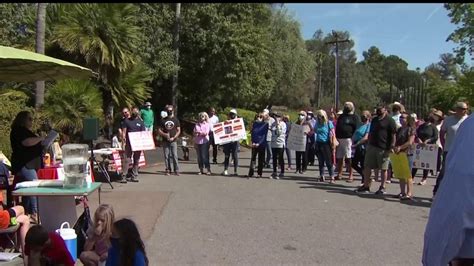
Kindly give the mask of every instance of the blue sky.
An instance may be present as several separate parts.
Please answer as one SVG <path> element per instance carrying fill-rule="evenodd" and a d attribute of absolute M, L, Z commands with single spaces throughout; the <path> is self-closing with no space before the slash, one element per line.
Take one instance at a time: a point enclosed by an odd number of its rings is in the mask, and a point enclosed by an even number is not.
<path fill-rule="evenodd" d="M 370 46 L 375 45 L 386 55 L 395 54 L 409 63 L 408 68 L 414 70 L 418 67 L 423 69 L 430 64 L 439 61 L 440 54 L 452 51 L 457 45 L 452 42 L 446 42 L 448 35 L 453 32 L 456 26 L 450 22 L 447 11 L 442 4 L 436 4 L 285 4 L 294 18 L 300 22 L 304 39 L 310 39 L 315 31 L 321 27 L 325 35 L 333 30 L 346 30 L 350 32 L 352 38 L 355 42 L 354 48 L 357 53 L 358 61 L 363 59 L 362 52 L 367 50 Z"/>

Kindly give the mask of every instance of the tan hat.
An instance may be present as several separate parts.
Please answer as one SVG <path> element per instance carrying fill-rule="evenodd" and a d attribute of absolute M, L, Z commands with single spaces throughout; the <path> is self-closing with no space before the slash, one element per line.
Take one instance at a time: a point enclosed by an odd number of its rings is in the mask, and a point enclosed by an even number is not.
<path fill-rule="evenodd" d="M 432 112 L 432 114 L 437 116 L 441 118 L 443 118 L 443 112 L 440 110 L 436 110 Z"/>

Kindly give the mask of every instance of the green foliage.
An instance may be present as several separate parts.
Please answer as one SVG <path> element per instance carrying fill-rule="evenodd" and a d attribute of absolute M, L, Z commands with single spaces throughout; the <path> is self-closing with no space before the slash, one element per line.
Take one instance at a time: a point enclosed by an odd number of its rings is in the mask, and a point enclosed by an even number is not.
<path fill-rule="evenodd" d="M 34 51 L 35 35 L 35 26 L 34 21 L 36 14 L 36 4 L 26 3 L 2 3 L 0 6 L 0 45 L 22 48 Z"/>
<path fill-rule="evenodd" d="M 93 117 L 102 118 L 102 100 L 100 92 L 96 85 L 92 82 L 81 80 L 63 80 L 48 88 L 45 100 L 45 104 L 43 107 L 43 111 L 50 121 L 53 127 L 62 131 L 70 133 L 72 135 L 79 134 L 82 130 L 83 125 L 82 123 L 84 118 L 89 117 Z"/>
<path fill-rule="evenodd" d="M 151 88 L 149 88 L 148 83 L 151 79 L 151 72 L 144 64 L 138 64 L 133 67 L 122 74 L 121 78 L 118 80 L 118 84 L 113 86 L 113 99 L 115 103 L 119 106 L 137 106 L 137 104 L 142 103 L 147 99 L 148 99 L 151 93 Z"/>
<path fill-rule="evenodd" d="M 2 104 L 2 112 L 0 112 L 0 150 L 9 158 L 11 154 L 10 137 L 10 131 L 11 125 L 16 115 L 21 111 L 28 110 L 32 110 L 25 105 L 29 99 L 29 98 L 25 93 L 17 90 L 9 89 L 0 89 L 0 101 Z"/>
<path fill-rule="evenodd" d="M 446 41 L 452 41 L 459 44 L 459 47 L 455 51 L 457 55 L 458 63 L 464 62 L 465 56 L 467 52 L 471 57 L 471 59 L 474 59 L 474 42 L 473 44 L 474 36 L 474 4 L 470 3 L 446 3 L 445 7 L 448 11 L 448 15 L 451 19 L 451 22 L 458 26 L 454 32 L 449 35 Z"/>

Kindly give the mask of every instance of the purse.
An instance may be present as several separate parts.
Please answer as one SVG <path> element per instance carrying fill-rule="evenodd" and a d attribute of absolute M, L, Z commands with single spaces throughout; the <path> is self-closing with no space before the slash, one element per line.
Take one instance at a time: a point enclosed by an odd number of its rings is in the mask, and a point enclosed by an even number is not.
<path fill-rule="evenodd" d="M 77 254 L 81 254 L 83 252 L 85 243 L 87 238 L 87 232 L 92 225 L 92 221 L 88 204 L 87 203 L 87 198 L 83 199 L 84 206 L 84 210 L 80 217 L 78 219 L 73 227 L 76 233 L 77 237 Z"/>
<path fill-rule="evenodd" d="M 327 124 L 328 130 L 328 137 L 330 145 L 333 150 L 337 148 L 336 147 L 340 144 L 339 143 L 337 139 L 334 134 L 333 135 L 329 126 L 329 120 Z"/>

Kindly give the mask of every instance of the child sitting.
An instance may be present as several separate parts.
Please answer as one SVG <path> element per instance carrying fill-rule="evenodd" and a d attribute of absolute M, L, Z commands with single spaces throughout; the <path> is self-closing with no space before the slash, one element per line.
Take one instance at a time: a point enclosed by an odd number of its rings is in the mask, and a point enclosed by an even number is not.
<path fill-rule="evenodd" d="M 55 265 L 74 266 L 75 263 L 66 246 L 65 242 L 60 235 L 54 232 L 49 232 L 40 225 L 35 225 L 28 230 L 25 241 L 25 260 L 24 258 L 25 265 Z"/>
<path fill-rule="evenodd" d="M 19 223 L 20 227 L 18 231 L 17 230 L 18 238 L 20 241 L 21 250 L 24 257 L 25 245 L 25 238 L 29 228 L 30 223 L 29 222 L 29 217 L 24 214 L 24 208 L 21 206 L 16 206 L 5 210 L 3 207 L 3 197 L 0 192 L 0 229 L 5 229 L 9 227 L 9 226 L 13 226 Z"/>
<path fill-rule="evenodd" d="M 114 220 L 114 212 L 112 206 L 105 204 L 101 204 L 97 209 L 94 216 L 93 226 L 89 228 L 87 233 L 88 237 L 84 246 L 84 251 L 80 255 L 80 259 L 82 263 L 86 266 L 92 265 L 95 266 L 106 261 L 107 257 L 108 251 L 111 245 L 110 240 L 112 233 L 112 228 Z"/>
<path fill-rule="evenodd" d="M 140 234 L 134 222 L 129 219 L 122 219 L 114 223 L 113 227 L 112 246 L 109 250 L 106 266 L 126 265 L 135 266 L 148 266 L 148 259 L 146 255 L 144 244 L 140 236 Z"/>

